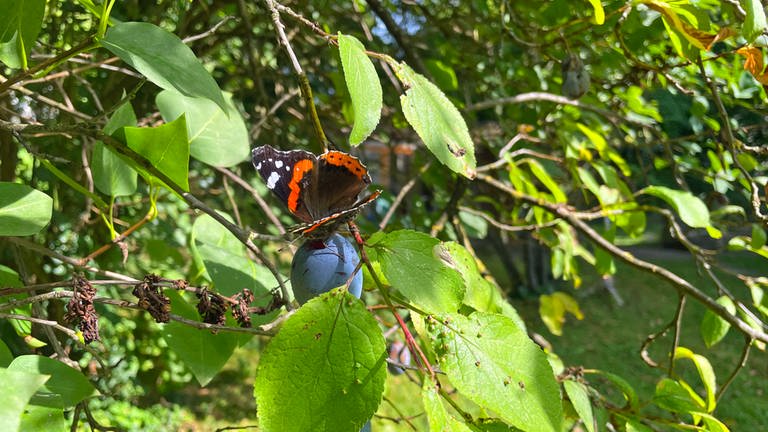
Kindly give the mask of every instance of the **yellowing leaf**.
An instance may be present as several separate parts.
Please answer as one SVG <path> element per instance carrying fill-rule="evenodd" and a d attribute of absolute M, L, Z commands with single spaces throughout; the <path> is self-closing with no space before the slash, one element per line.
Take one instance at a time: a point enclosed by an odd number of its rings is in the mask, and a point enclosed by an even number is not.
<path fill-rule="evenodd" d="M 565 315 L 567 311 L 580 320 L 583 319 L 583 315 L 576 300 L 568 294 L 561 292 L 556 292 L 550 295 L 544 295 L 540 296 L 540 303 L 539 312 L 542 319 L 551 333 L 558 336 L 562 335 L 562 328 L 565 321 Z"/>
<path fill-rule="evenodd" d="M 596 24 L 601 25 L 605 22 L 605 13 L 601 3 L 599 0 L 588 0 L 592 6 L 594 10 L 594 19 Z"/>
<path fill-rule="evenodd" d="M 759 48 L 751 46 L 745 46 L 735 51 L 739 54 L 745 57 L 744 65 L 744 69 L 754 76 L 757 81 L 764 85 L 768 85 L 768 73 L 764 72 L 763 52 Z"/>

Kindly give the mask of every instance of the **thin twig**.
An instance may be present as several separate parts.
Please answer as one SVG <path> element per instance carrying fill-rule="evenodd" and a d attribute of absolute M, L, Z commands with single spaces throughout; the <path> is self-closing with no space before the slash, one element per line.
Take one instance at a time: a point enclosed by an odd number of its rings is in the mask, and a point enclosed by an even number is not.
<path fill-rule="evenodd" d="M 255 189 L 250 184 L 227 168 L 217 167 L 216 170 L 223 174 L 248 191 L 256 201 L 259 206 L 273 225 L 277 228 L 281 235 L 286 235 L 286 230 L 280 221 L 269 206 Z"/>
<path fill-rule="evenodd" d="M 226 16 L 209 29 L 201 33 L 195 35 L 189 36 L 181 40 L 186 44 L 188 44 L 197 40 L 205 38 L 213 34 L 222 26 L 227 22 L 231 20 L 237 20 L 236 16 Z"/>
<path fill-rule="evenodd" d="M 32 76 L 37 73 L 46 69 L 52 67 L 58 63 L 87 50 L 94 44 L 93 36 L 89 36 L 79 44 L 68 50 L 58 55 L 40 63 L 28 69 L 22 71 L 17 74 L 12 76 L 6 80 L 4 78 L 0 85 L 0 94 L 2 94 L 12 86 L 28 77 Z"/>
<path fill-rule="evenodd" d="M 497 106 L 515 104 L 536 101 L 544 101 L 551 102 L 562 105 L 568 105 L 591 111 L 613 121 L 620 122 L 624 122 L 645 128 L 650 126 L 643 122 L 620 116 L 614 112 L 600 108 L 572 99 L 559 95 L 543 92 L 530 92 L 528 93 L 522 93 L 514 96 L 495 99 L 476 103 L 467 106 L 464 111 L 471 112 L 491 108 Z"/>
<path fill-rule="evenodd" d="M 741 354 L 739 362 L 731 373 L 718 390 L 716 397 L 716 402 L 719 402 L 722 396 L 735 379 L 738 373 L 746 366 L 750 352 L 753 340 L 748 337 L 745 337 L 745 344 Z"/>
<path fill-rule="evenodd" d="M 669 355 L 668 377 L 674 377 L 675 359 L 676 351 L 679 345 L 680 336 L 682 324 L 682 319 L 685 307 L 687 296 L 680 294 L 675 314 L 673 330 L 672 345 Z"/>
<path fill-rule="evenodd" d="M 320 142 L 322 151 L 328 151 L 330 144 L 324 132 L 318 116 L 308 79 L 301 66 L 291 46 L 288 38 L 285 33 L 285 28 L 280 19 L 280 15 L 277 4 L 274 0 L 265 0 L 268 7 L 271 12 L 271 15 L 280 44 L 283 45 L 289 57 L 294 71 L 298 78 L 303 98 L 305 102 L 316 134 Z"/>
<path fill-rule="evenodd" d="M 405 197 L 416 184 L 418 180 L 431 166 L 431 161 L 429 161 L 420 168 L 418 173 L 405 184 L 400 190 L 398 194 L 385 215 L 379 225 L 379 229 L 382 230 L 386 227 L 389 221 L 402 202 Z"/>
<path fill-rule="evenodd" d="M 768 343 L 768 334 L 761 330 L 754 328 L 744 321 L 729 313 L 725 308 L 685 279 L 667 269 L 637 258 L 629 252 L 618 247 L 603 237 L 583 221 L 578 218 L 566 206 L 545 202 L 537 198 L 522 193 L 488 175 L 479 175 L 478 178 L 515 198 L 541 208 L 562 218 L 598 246 L 613 256 L 636 268 L 655 275 L 671 283 L 674 288 L 683 294 L 689 295 L 736 328 L 742 333 L 750 337 Z"/>

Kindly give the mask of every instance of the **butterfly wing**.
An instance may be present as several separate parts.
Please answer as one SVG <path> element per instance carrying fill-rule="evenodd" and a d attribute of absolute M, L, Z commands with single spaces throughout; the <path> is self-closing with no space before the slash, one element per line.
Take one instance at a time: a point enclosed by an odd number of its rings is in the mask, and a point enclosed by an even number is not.
<path fill-rule="evenodd" d="M 255 148 L 252 152 L 252 163 L 268 187 L 288 208 L 291 213 L 304 222 L 311 223 L 314 219 L 311 210 L 313 203 L 307 203 L 307 193 L 311 187 L 316 174 L 317 158 L 314 154 L 301 150 L 283 151 L 277 150 L 270 146 L 265 145 Z"/>

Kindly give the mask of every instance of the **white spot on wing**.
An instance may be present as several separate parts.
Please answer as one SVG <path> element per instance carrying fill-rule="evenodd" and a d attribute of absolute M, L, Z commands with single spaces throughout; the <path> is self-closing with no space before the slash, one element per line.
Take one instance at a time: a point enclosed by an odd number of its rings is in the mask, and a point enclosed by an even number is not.
<path fill-rule="evenodd" d="M 279 160 L 276 160 L 274 164 L 276 168 L 280 169 L 283 165 L 283 161 Z"/>
<path fill-rule="evenodd" d="M 257 170 L 261 170 L 262 166 L 262 162 L 261 163 L 260 161 L 256 167 Z"/>
<path fill-rule="evenodd" d="M 280 175 L 276 172 L 272 172 L 269 176 L 267 180 L 267 187 L 271 190 L 275 188 L 277 181 L 279 181 L 280 177 Z"/>
<path fill-rule="evenodd" d="M 290 166 L 285 165 L 287 166 L 285 166 L 286 171 L 290 171 L 291 170 Z"/>

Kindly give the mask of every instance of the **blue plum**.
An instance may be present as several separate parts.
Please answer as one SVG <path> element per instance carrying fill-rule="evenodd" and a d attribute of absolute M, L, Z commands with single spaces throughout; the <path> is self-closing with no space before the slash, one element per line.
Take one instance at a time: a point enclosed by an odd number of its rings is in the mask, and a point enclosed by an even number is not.
<path fill-rule="evenodd" d="M 293 258 L 290 278 L 294 296 L 299 303 L 303 304 L 314 297 L 337 287 L 344 285 L 356 269 L 360 261 L 357 252 L 351 242 L 339 234 L 334 234 L 325 240 L 309 240 L 300 247 Z M 359 298 L 361 294 L 363 281 L 362 272 L 358 270 L 349 287 L 349 292 Z"/>

